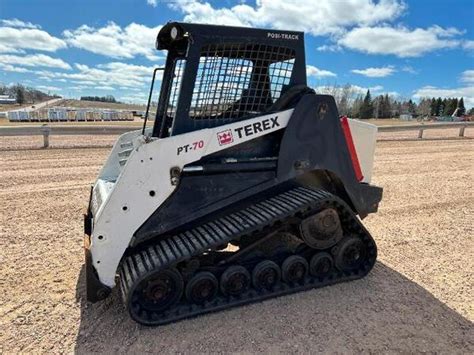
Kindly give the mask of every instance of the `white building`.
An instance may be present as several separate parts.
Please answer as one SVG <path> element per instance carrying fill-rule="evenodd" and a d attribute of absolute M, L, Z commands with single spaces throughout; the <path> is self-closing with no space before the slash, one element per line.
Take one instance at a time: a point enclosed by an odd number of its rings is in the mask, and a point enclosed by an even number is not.
<path fill-rule="evenodd" d="M 14 104 L 16 103 L 16 99 L 11 97 L 7 95 L 0 95 L 0 104 Z"/>

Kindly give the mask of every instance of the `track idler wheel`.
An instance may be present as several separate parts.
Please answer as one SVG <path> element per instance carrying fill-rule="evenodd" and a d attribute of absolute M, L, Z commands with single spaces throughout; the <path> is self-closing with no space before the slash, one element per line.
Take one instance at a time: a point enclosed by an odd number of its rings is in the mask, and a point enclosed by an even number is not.
<path fill-rule="evenodd" d="M 275 262 L 268 260 L 264 260 L 257 264 L 253 270 L 252 275 L 252 282 L 255 288 L 259 290 L 263 289 L 270 290 L 278 283 L 281 277 L 281 272 L 279 266 Z"/>
<path fill-rule="evenodd" d="M 213 299 L 217 295 L 218 289 L 218 281 L 216 277 L 210 272 L 200 272 L 195 275 L 189 281 L 186 286 L 185 292 L 186 298 L 189 302 L 199 304 L 203 304 Z"/>
<path fill-rule="evenodd" d="M 175 268 L 169 268 L 161 271 L 155 274 L 152 274 L 139 283 L 132 296 L 132 302 L 138 304 L 140 308 L 147 311 L 158 312 L 163 311 L 177 303 L 180 299 L 182 295 L 184 286 L 184 282 L 180 273 Z"/>
<path fill-rule="evenodd" d="M 301 282 L 305 278 L 308 272 L 308 263 L 305 258 L 298 255 L 292 255 L 285 259 L 282 265 L 281 271 L 282 273 L 282 278 L 286 283 Z"/>
<path fill-rule="evenodd" d="M 351 271 L 357 269 L 365 262 L 367 255 L 367 251 L 363 243 L 359 238 L 355 237 L 351 237 L 344 240 L 337 246 L 337 250 L 335 259 L 335 263 L 337 268 L 342 271 Z"/>
<path fill-rule="evenodd" d="M 316 277 L 323 277 L 328 275 L 331 273 L 334 264 L 332 256 L 329 253 L 323 252 L 317 254 L 313 256 L 310 262 L 310 274 Z"/>
<path fill-rule="evenodd" d="M 220 282 L 220 286 L 222 293 L 226 295 L 237 296 L 241 294 L 247 290 L 250 285 L 250 275 L 246 268 L 242 266 L 234 265 L 227 268 L 221 276 Z"/>
<path fill-rule="evenodd" d="M 321 250 L 329 248 L 333 246 L 342 239 L 343 233 L 339 216 L 336 210 L 331 208 L 328 208 L 303 220 L 300 225 L 300 233 L 302 238 L 306 244 L 315 249 Z"/>

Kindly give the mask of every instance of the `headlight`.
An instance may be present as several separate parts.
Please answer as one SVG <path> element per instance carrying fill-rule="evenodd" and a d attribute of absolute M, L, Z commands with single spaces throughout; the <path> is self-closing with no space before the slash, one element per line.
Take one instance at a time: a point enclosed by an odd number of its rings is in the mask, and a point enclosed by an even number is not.
<path fill-rule="evenodd" d="M 176 27 L 172 27 L 170 31 L 170 36 L 172 40 L 176 40 L 178 36 L 179 31 L 178 30 Z"/>

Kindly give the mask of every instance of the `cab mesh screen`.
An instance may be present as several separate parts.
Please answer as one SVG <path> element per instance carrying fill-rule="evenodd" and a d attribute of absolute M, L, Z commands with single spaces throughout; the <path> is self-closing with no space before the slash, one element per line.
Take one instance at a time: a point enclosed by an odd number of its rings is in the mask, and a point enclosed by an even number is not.
<path fill-rule="evenodd" d="M 190 117 L 194 119 L 231 119 L 258 114 L 267 110 L 279 97 L 285 86 L 289 84 L 293 68 L 295 55 L 294 50 L 288 48 L 258 44 L 213 44 L 202 48 L 190 109 Z"/>

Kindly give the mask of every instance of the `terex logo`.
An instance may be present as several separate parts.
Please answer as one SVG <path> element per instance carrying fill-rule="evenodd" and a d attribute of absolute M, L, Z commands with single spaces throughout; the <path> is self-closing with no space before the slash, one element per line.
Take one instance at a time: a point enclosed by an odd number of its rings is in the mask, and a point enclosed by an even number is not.
<path fill-rule="evenodd" d="M 239 138 L 250 136 L 257 133 L 266 131 L 280 126 L 278 120 L 278 116 L 276 116 L 271 118 L 263 120 L 263 121 L 250 124 L 246 125 L 242 127 L 235 128 L 234 130 L 238 135 Z"/>
<path fill-rule="evenodd" d="M 217 134 L 219 145 L 225 145 L 233 142 L 233 138 L 232 131 L 229 129 L 218 133 Z"/>

